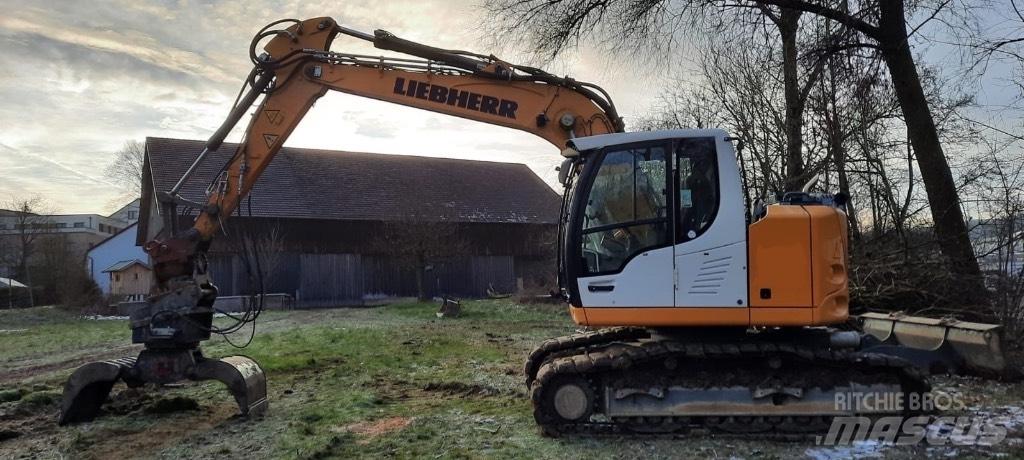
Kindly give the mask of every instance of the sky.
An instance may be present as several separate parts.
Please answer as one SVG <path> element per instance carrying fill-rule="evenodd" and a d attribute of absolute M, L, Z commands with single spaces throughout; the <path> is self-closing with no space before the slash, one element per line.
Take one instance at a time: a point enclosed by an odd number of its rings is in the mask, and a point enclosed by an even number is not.
<path fill-rule="evenodd" d="M 0 204 L 29 196 L 43 196 L 51 210 L 67 213 L 110 213 L 126 201 L 125 191 L 105 177 L 104 170 L 126 141 L 155 137 L 205 139 L 221 124 L 242 81 L 249 70 L 248 46 L 255 31 L 276 19 L 331 16 L 343 25 L 367 32 L 383 28 L 401 37 L 435 46 L 495 54 L 514 63 L 526 57 L 513 45 L 488 50 L 487 20 L 475 5 L 480 0 L 408 0 L 350 1 L 257 0 L 235 1 L 155 0 L 50 1 L 0 0 L 0 157 Z M 323 96 L 285 144 L 289 146 L 399 154 L 408 154 L 525 163 L 552 186 L 561 157 L 553 146 L 527 133 L 339 93 Z M 686 66 L 684 58 L 665 60 L 676 69 L 660 68 L 655 71 L 585 46 L 545 67 L 553 73 L 595 83 L 608 90 L 627 123 L 649 112 L 677 69 Z M 998 107 L 1008 97 L 1014 73 L 995 68 L 985 78 L 977 97 L 987 106 Z M 935 44 L 915 48 L 940 68 L 955 68 L 964 64 L 953 46 Z M 369 43 L 340 35 L 332 50 L 380 55 Z M 997 13 L 983 20 L 996 29 L 1006 22 Z M 239 140 L 240 128 L 228 140 Z M 1019 128 L 1019 117 L 1010 124 Z M 1006 114 L 992 113 L 994 120 Z"/>
<path fill-rule="evenodd" d="M 472 0 L 382 1 L 375 2 L 278 0 L 212 1 L 178 0 L 154 1 L 130 0 L 33 2 L 0 0 L 0 135 L 0 203 L 32 195 L 42 196 L 53 209 L 65 213 L 108 213 L 118 208 L 126 193 L 104 176 L 104 170 L 125 141 L 156 137 L 206 139 L 220 125 L 250 67 L 247 48 L 252 37 L 263 25 L 281 18 L 333 17 L 342 25 L 368 32 L 382 28 L 399 36 L 435 46 L 471 50 L 486 54 L 496 51 L 482 48 L 487 34 L 481 30 L 481 14 Z M 285 144 L 289 146 L 525 163 L 552 185 L 561 159 L 555 147 L 527 133 L 334 92 L 322 97 Z M 659 81 L 645 73 L 611 66 L 595 51 L 584 49 L 553 64 L 548 70 L 599 84 L 611 92 L 623 116 L 642 115 L 655 100 Z M 383 54 L 362 41 L 341 35 L 331 49 L 377 55 Z M 240 128 L 228 140 L 239 140 Z"/>

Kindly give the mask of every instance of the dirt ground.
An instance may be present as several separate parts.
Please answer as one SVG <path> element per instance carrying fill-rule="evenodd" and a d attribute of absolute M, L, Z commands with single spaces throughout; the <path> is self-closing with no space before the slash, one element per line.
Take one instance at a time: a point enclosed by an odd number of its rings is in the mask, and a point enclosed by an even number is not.
<path fill-rule="evenodd" d="M 372 308 L 269 312 L 261 316 L 253 345 L 238 351 L 220 337 L 204 344 L 208 355 L 246 354 L 260 362 L 268 374 L 270 408 L 265 417 L 242 419 L 228 392 L 219 383 L 187 384 L 173 387 L 130 389 L 117 385 L 97 421 L 63 428 L 55 424 L 63 381 L 75 367 L 90 360 L 135 355 L 126 320 L 83 319 L 50 307 L 0 312 L 0 458 L 342 458 L 365 457 L 404 458 L 719 458 L 752 459 L 791 458 L 1024 458 L 1024 384 L 967 378 L 936 377 L 934 385 L 965 403 L 955 415 L 973 415 L 997 422 L 1007 429 L 1007 438 L 994 445 L 894 446 L 872 443 L 820 448 L 813 441 L 779 442 L 698 434 L 679 437 L 589 437 L 552 439 L 538 435 L 521 375 L 522 364 L 531 347 L 545 338 L 574 331 L 566 312 L 558 306 L 526 306 L 504 301 L 465 301 L 461 318 L 437 319 L 432 304 L 403 304 Z M 247 330 L 232 337 L 236 343 L 249 337 Z"/>

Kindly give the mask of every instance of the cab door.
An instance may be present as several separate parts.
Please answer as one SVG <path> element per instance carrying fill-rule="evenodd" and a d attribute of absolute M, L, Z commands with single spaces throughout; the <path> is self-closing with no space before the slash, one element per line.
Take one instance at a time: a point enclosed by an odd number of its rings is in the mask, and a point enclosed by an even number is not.
<path fill-rule="evenodd" d="M 675 306 L 680 307 L 735 307 L 742 308 L 747 306 L 747 272 L 746 227 L 740 182 L 731 145 L 725 140 L 712 137 L 677 138 L 674 150 L 675 230 Z"/>
<path fill-rule="evenodd" d="M 579 185 L 587 188 L 582 196 L 585 201 L 578 206 L 582 213 L 577 242 L 581 259 L 576 282 L 582 306 L 589 308 L 612 307 L 673 307 L 675 293 L 673 287 L 674 264 L 671 221 L 672 204 L 668 140 L 609 147 L 587 161 L 597 161 L 589 166 L 588 182 Z"/>

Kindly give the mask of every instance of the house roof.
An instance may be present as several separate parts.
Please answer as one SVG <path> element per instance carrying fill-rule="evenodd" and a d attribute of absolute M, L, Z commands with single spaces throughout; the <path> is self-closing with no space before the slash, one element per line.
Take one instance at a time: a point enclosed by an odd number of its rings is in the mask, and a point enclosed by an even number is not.
<path fill-rule="evenodd" d="M 151 268 L 147 264 L 137 259 L 130 260 L 120 261 L 101 271 L 105 273 L 112 272 L 119 272 L 131 267 L 137 264 L 142 266 L 147 269 Z"/>
<path fill-rule="evenodd" d="M 559 196 L 525 165 L 519 164 L 412 156 L 291 148 L 281 150 L 262 175 L 251 193 L 253 215 L 262 217 L 386 221 L 410 220 L 491 223 L 556 223 L 559 211 Z M 147 157 L 154 190 L 169 190 L 205 146 L 203 141 L 160 138 L 146 138 Z M 225 143 L 217 152 L 211 153 L 184 187 L 181 194 L 185 199 L 206 202 L 204 191 L 215 175 L 237 148 L 237 144 Z M 152 199 L 151 191 L 146 189 L 144 199 Z"/>

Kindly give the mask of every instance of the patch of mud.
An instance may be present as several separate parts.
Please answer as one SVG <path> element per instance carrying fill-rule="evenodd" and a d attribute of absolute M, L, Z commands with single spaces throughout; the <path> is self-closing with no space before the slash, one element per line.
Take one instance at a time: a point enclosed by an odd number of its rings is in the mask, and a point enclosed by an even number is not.
<path fill-rule="evenodd" d="M 152 414 L 164 414 L 187 411 L 197 411 L 200 409 L 199 405 L 194 399 L 175 396 L 177 397 L 163 398 L 157 399 L 154 403 L 145 408 L 145 412 Z"/>
<path fill-rule="evenodd" d="M 462 396 L 497 396 L 501 394 L 501 390 L 488 386 L 476 384 L 468 384 L 460 382 L 429 382 L 423 389 L 424 391 L 439 392 L 449 395 Z"/>
<path fill-rule="evenodd" d="M 108 398 L 107 402 L 102 407 L 100 410 L 108 414 L 121 415 L 126 415 L 137 411 L 141 409 L 149 403 L 153 399 L 152 392 L 142 388 L 123 388 L 122 390 L 113 392 Z"/>
<path fill-rule="evenodd" d="M 22 435 L 22 433 L 18 431 L 5 429 L 0 429 L 0 442 L 3 442 L 7 440 L 16 438 Z"/>
<path fill-rule="evenodd" d="M 375 438 L 386 434 L 402 430 L 414 421 L 414 418 L 406 417 L 391 417 L 372 421 L 361 422 L 345 426 L 340 429 L 341 432 L 345 432 L 352 433 L 360 437 L 356 444 L 366 445 Z"/>
<path fill-rule="evenodd" d="M 96 459 L 124 458 L 126 452 L 130 452 L 132 458 L 149 458 L 162 449 L 181 443 L 204 443 L 204 437 L 216 429 L 222 429 L 233 424 L 245 422 L 235 416 L 237 409 L 235 404 L 216 404 L 201 411 L 185 411 L 172 415 L 162 415 L 155 424 L 141 423 L 136 426 L 105 426 L 101 424 L 94 426 L 88 431 L 87 440 L 81 447 L 84 457 Z"/>

